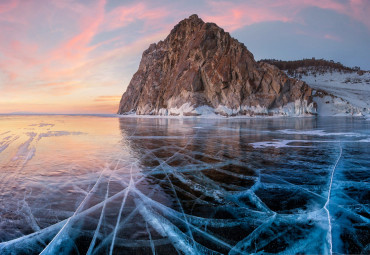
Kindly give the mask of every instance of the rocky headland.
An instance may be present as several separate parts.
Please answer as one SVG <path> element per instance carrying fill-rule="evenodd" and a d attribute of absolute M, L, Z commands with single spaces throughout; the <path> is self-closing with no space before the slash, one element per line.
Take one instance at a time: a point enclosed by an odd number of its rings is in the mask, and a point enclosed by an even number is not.
<path fill-rule="evenodd" d="M 138 71 L 134 75 L 121 99 L 118 114 L 136 113 L 138 115 L 176 115 L 193 116 L 207 114 L 217 114 L 226 116 L 247 115 L 251 116 L 256 115 L 308 115 L 316 113 L 316 106 L 312 95 L 313 91 L 305 82 L 289 77 L 282 71 L 270 64 L 262 62 L 256 62 L 252 54 L 247 48 L 214 23 L 206 23 L 195 14 L 178 23 L 172 30 L 165 40 L 150 45 L 148 49 L 144 51 Z"/>

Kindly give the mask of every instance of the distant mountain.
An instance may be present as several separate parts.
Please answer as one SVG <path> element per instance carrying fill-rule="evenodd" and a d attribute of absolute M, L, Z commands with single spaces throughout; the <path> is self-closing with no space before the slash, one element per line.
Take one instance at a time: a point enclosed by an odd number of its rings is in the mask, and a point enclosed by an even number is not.
<path fill-rule="evenodd" d="M 175 26 L 165 40 L 151 45 L 143 54 L 138 71 L 134 75 L 120 102 L 118 113 L 123 114 L 135 113 L 139 115 L 193 115 L 218 114 L 227 116 L 244 115 L 308 115 L 316 113 L 316 106 L 313 101 L 312 90 L 305 82 L 289 77 L 275 66 L 263 62 L 257 63 L 252 54 L 247 48 L 214 23 L 205 23 L 196 15 L 192 15 Z"/>

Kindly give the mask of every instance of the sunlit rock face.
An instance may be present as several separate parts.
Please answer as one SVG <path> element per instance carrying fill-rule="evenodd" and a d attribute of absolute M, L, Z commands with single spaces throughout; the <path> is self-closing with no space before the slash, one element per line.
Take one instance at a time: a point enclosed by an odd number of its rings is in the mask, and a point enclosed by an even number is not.
<path fill-rule="evenodd" d="M 165 40 L 151 45 L 143 54 L 139 68 L 132 79 L 120 102 L 118 113 L 123 114 L 132 113 L 149 115 L 199 115 L 209 113 L 225 115 L 301 115 L 315 113 L 316 107 L 312 100 L 312 89 L 303 82 L 289 77 L 277 68 L 266 63 L 257 63 L 252 54 L 247 48 L 214 23 L 205 23 L 196 15 L 192 15 L 175 26 Z"/>

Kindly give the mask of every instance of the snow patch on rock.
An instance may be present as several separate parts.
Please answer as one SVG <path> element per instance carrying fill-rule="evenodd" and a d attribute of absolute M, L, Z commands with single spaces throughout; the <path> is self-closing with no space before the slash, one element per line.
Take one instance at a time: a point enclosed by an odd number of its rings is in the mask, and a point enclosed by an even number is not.
<path fill-rule="evenodd" d="M 224 116 L 228 117 L 233 116 L 244 116 L 248 117 L 255 116 L 310 116 L 316 113 L 316 110 L 314 106 L 314 103 L 308 104 L 306 100 L 296 100 L 295 102 L 289 103 L 283 107 L 275 108 L 270 110 L 265 107 L 258 106 L 241 106 L 237 108 L 233 109 L 223 105 L 219 105 L 216 109 L 205 105 L 196 107 L 188 102 L 184 104 L 179 107 L 175 107 L 167 109 L 163 108 L 159 109 L 157 115 L 164 116 Z"/>
<path fill-rule="evenodd" d="M 301 80 L 305 81 L 308 85 L 317 90 L 313 92 L 314 100 L 317 104 L 318 115 L 327 116 L 370 116 L 370 73 L 368 72 L 360 75 L 356 72 L 343 72 L 335 71 L 323 73 L 315 73 L 311 70 L 307 70 L 307 75 L 302 75 Z"/>

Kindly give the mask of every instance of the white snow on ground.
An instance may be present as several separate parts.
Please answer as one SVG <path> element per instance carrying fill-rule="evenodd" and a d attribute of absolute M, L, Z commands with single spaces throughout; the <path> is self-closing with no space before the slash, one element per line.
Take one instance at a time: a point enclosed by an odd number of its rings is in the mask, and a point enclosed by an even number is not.
<path fill-rule="evenodd" d="M 318 114 L 324 116 L 334 115 L 339 116 L 352 115 L 357 116 L 370 115 L 370 74 L 368 71 L 362 75 L 360 75 L 355 72 L 347 73 L 335 71 L 331 72 L 329 71 L 323 74 L 318 74 L 314 75 L 312 72 L 308 72 L 308 75 L 303 75 L 301 79 L 314 89 L 319 90 L 323 90 L 334 96 L 324 95 L 319 96 L 320 92 L 316 94 L 315 101 L 318 106 Z"/>

